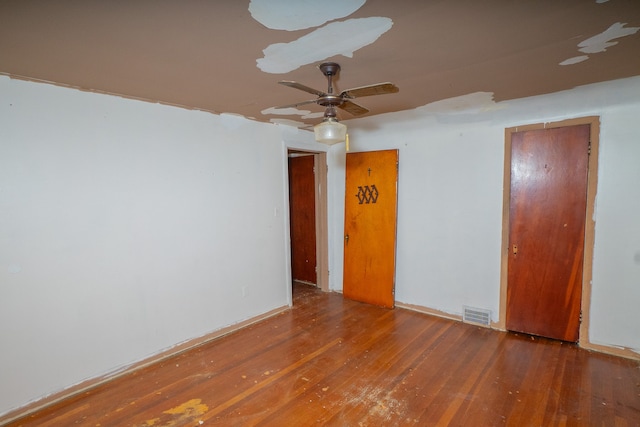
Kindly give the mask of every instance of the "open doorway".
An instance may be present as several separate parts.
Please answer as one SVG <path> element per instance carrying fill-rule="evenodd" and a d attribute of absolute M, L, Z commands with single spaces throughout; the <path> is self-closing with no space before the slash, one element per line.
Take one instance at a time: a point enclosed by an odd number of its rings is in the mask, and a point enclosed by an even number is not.
<path fill-rule="evenodd" d="M 292 286 L 312 286 L 328 292 L 328 249 L 326 180 L 326 153 L 295 150 L 288 150 L 289 194 L 289 213 L 291 252 L 291 270 Z"/>

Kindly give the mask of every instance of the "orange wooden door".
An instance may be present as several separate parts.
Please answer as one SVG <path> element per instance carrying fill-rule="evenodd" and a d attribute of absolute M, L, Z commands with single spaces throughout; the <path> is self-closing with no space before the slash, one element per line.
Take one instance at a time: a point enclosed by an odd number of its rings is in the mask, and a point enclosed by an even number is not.
<path fill-rule="evenodd" d="M 507 329 L 573 342 L 578 341 L 580 320 L 587 188 L 588 158 L 590 131 L 589 124 L 512 133 L 511 141 L 511 179 L 509 248 L 506 322 Z"/>
<path fill-rule="evenodd" d="M 398 164 L 398 149 L 371 152 L 347 153 L 346 160 L 345 230 L 344 255 L 344 271 L 343 292 L 345 297 L 379 306 L 392 308 L 394 304 L 396 220 Z"/>
<path fill-rule="evenodd" d="M 314 155 L 305 155 L 307 156 L 289 157 L 290 219 L 291 247 L 292 280 L 315 284 L 317 283 L 316 264 L 316 233 Z"/>

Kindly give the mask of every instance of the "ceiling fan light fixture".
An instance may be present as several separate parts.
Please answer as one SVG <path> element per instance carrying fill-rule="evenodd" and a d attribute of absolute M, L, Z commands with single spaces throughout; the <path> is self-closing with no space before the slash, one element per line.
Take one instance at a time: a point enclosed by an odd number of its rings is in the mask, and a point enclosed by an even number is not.
<path fill-rule="evenodd" d="M 317 125 L 314 126 L 315 140 L 328 145 L 333 145 L 340 142 L 345 141 L 347 130 L 347 126 L 341 123 L 334 117 L 326 117 L 323 121 Z"/>

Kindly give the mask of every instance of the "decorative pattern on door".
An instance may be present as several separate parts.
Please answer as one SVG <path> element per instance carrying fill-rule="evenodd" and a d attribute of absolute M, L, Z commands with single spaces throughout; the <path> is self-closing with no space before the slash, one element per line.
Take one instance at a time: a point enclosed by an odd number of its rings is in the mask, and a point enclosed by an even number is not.
<path fill-rule="evenodd" d="M 359 204 L 368 204 L 373 203 L 374 205 L 377 201 L 379 194 L 378 190 L 375 184 L 370 186 L 366 185 L 367 186 L 358 186 L 358 192 L 356 195 L 359 201 Z"/>

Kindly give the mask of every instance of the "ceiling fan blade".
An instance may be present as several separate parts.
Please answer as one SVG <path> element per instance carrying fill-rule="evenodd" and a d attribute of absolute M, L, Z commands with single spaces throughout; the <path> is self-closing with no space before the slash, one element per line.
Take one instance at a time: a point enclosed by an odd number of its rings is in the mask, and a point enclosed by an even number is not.
<path fill-rule="evenodd" d="M 326 95 L 325 93 L 296 82 L 294 81 L 279 81 L 278 83 L 283 85 L 304 91 L 313 94 L 320 96 L 322 96 Z"/>
<path fill-rule="evenodd" d="M 274 107 L 273 108 L 277 109 L 294 108 L 304 105 L 315 103 L 317 103 L 317 100 L 313 99 L 315 100 L 310 100 L 299 102 L 292 104 L 285 105 Z"/>
<path fill-rule="evenodd" d="M 346 111 L 355 116 L 365 114 L 370 111 L 368 109 L 357 104 L 349 100 L 345 99 L 343 103 L 338 106 L 338 108 L 339 108 Z"/>
<path fill-rule="evenodd" d="M 400 89 L 392 83 L 387 82 L 371 85 L 349 89 L 342 92 L 340 96 L 348 98 L 354 98 L 367 96 L 378 95 L 393 93 L 397 93 Z"/>

